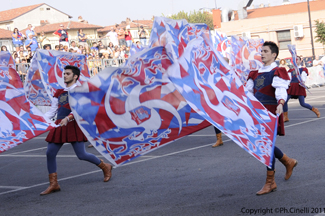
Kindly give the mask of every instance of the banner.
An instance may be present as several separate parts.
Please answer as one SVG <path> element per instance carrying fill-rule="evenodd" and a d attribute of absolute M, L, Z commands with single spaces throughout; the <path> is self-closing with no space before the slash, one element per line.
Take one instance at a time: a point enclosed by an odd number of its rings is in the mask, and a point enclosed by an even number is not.
<path fill-rule="evenodd" d="M 18 74 L 15 69 L 14 61 L 9 52 L 0 52 L 0 153 L 16 146 L 32 138 L 48 131 L 56 126 L 52 121 L 47 118 L 31 103 L 27 99 L 23 90 L 23 85 Z"/>
<path fill-rule="evenodd" d="M 35 105 L 42 106 L 50 106 L 53 96 L 57 90 L 65 88 L 64 79 L 64 67 L 67 65 L 72 65 L 78 67 L 80 70 L 80 76 L 78 82 L 82 83 L 88 80 L 90 77 L 87 64 L 86 56 L 84 55 L 74 53 L 64 52 L 49 50 L 42 50 L 38 49 L 35 53 L 31 62 L 31 66 L 27 73 L 25 82 L 24 89 L 26 93 L 26 97 Z"/>
<path fill-rule="evenodd" d="M 166 73 L 167 69 L 172 63 L 163 47 L 155 47 L 139 53 L 129 58 L 124 68 L 107 68 L 81 86 L 70 91 L 69 102 L 79 126 L 92 144 L 100 153 L 114 165 L 119 165 L 138 157 L 178 139 L 184 136 L 212 125 L 206 121 L 188 105 L 184 99 L 175 88 L 168 78 Z"/>

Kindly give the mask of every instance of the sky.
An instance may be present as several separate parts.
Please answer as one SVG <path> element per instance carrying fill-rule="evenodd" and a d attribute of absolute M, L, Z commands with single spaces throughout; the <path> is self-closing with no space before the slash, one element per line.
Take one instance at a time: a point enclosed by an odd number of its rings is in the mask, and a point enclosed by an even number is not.
<path fill-rule="evenodd" d="M 95 0 L 89 1 L 82 0 L 76 1 L 58 0 L 54 1 L 24 0 L 9 0 L 1 2 L 1 11 L 12 9 L 20 7 L 38 4 L 45 3 L 73 17 L 71 21 L 76 21 L 80 15 L 91 24 L 106 26 L 125 21 L 128 16 L 132 20 L 143 19 L 148 20 L 155 16 L 169 15 L 178 13 L 180 11 L 190 12 L 195 10 L 197 11 L 203 8 L 217 8 L 221 7 L 221 9 L 226 8 L 237 10 L 238 8 L 238 4 L 243 0 L 158 0 L 122 0 L 118 1 L 106 0 Z M 283 0 L 254 0 L 252 5 L 269 4 L 269 3 L 273 6 L 282 4 Z M 290 3 L 307 2 L 307 0 L 289 0 Z"/>

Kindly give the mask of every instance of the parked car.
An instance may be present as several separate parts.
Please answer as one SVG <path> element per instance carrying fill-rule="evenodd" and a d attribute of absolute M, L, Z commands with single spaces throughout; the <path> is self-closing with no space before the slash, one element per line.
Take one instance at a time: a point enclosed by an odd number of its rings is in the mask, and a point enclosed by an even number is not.
<path fill-rule="evenodd" d="M 312 56 L 308 57 L 303 57 L 302 62 L 305 66 L 306 67 L 312 67 L 313 65 L 313 60 Z"/>

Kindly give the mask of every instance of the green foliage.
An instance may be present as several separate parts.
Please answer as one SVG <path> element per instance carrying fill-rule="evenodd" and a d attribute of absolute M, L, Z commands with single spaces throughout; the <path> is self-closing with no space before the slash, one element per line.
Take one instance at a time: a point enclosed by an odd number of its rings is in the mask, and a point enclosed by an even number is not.
<path fill-rule="evenodd" d="M 318 21 L 320 20 L 315 20 L 316 24 L 316 29 L 315 31 L 317 35 L 315 36 L 316 42 L 322 43 L 324 48 L 325 44 L 325 23 L 323 22 Z"/>
<path fill-rule="evenodd" d="M 182 11 L 179 12 L 179 13 L 168 16 L 167 17 L 171 19 L 184 19 L 188 21 L 190 23 L 204 23 L 208 25 L 211 31 L 212 30 L 214 29 L 213 22 L 213 18 L 212 14 L 205 12 L 198 11 L 194 11 L 189 13 Z"/>

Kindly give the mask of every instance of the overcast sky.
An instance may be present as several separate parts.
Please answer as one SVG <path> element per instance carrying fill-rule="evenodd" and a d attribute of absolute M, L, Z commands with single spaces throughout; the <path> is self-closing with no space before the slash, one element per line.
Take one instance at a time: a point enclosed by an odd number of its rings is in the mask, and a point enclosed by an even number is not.
<path fill-rule="evenodd" d="M 150 19 L 154 16 L 158 16 L 172 14 L 174 14 L 180 11 L 190 12 L 202 8 L 214 8 L 215 6 L 223 8 L 229 8 L 237 10 L 238 6 L 238 3 L 243 0 L 86 0 L 72 1 L 62 0 L 50 1 L 42 0 L 44 1 L 32 0 L 7 0 L 1 2 L 1 11 L 36 4 L 45 3 L 74 17 L 71 19 L 76 21 L 80 14 L 83 18 L 83 19 L 88 20 L 89 23 L 104 26 L 111 25 L 117 23 L 119 23 L 128 17 L 132 20 Z M 254 0 L 252 5 L 267 4 L 271 3 L 271 6 L 282 4 L 283 0 Z M 291 3 L 303 2 L 307 2 L 307 0 L 290 0 Z"/>

